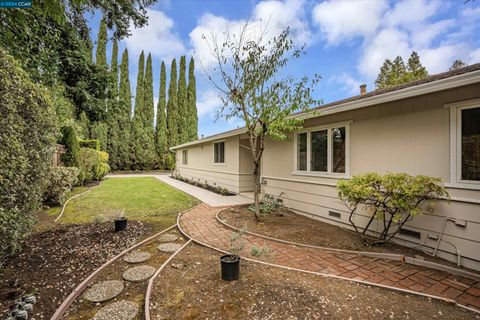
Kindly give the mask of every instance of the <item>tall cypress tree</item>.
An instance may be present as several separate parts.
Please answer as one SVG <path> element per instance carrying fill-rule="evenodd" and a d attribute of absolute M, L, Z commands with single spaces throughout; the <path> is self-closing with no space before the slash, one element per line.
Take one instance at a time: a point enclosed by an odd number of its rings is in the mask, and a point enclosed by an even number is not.
<path fill-rule="evenodd" d="M 167 151 L 167 134 L 166 109 L 166 70 L 164 62 L 162 61 L 160 73 L 160 79 L 159 98 L 157 106 L 156 131 L 156 140 L 155 138 L 158 163 L 159 168 L 165 168 L 165 158 Z"/>
<path fill-rule="evenodd" d="M 189 126 L 189 119 L 188 112 L 189 110 L 188 105 L 186 79 L 186 57 L 182 56 L 180 59 L 179 75 L 178 86 L 178 101 L 177 99 L 179 117 L 178 118 L 178 130 L 179 144 L 184 143 L 188 141 L 190 131 Z"/>
<path fill-rule="evenodd" d="M 173 59 L 171 64 L 170 77 L 169 88 L 168 92 L 167 115 L 168 141 L 168 147 L 177 146 L 179 142 L 178 131 L 178 123 L 179 113 L 177 100 L 178 96 L 177 87 L 177 76 L 176 61 L 177 60 Z"/>
<path fill-rule="evenodd" d="M 143 104 L 144 109 L 142 110 L 143 114 L 143 118 L 145 127 L 153 129 L 154 113 L 154 103 L 153 82 L 152 59 L 151 54 L 149 53 L 146 64 L 144 86 L 144 106 Z"/>
<path fill-rule="evenodd" d="M 132 138 L 130 142 L 131 151 L 132 169 L 135 170 L 141 170 L 141 156 L 143 145 L 142 137 L 143 133 L 143 127 L 142 112 L 144 104 L 144 90 L 145 72 L 144 74 L 145 66 L 145 61 L 144 52 L 142 51 L 139 57 L 136 90 L 135 102 L 133 115 L 132 122 Z"/>
<path fill-rule="evenodd" d="M 112 50 L 112 58 L 110 66 L 110 73 L 113 80 L 109 94 L 108 113 L 107 119 L 108 123 L 108 131 L 107 150 L 109 154 L 109 162 L 112 170 L 119 170 L 121 167 L 119 156 L 119 147 L 121 143 L 120 138 L 120 131 L 119 122 L 121 117 L 120 112 L 121 104 L 118 96 L 119 94 L 118 81 L 119 77 L 118 68 L 118 44 L 117 39 L 114 39 Z"/>
<path fill-rule="evenodd" d="M 401 56 L 397 56 L 394 60 L 392 66 L 392 68 L 389 81 L 392 85 L 397 85 L 405 82 L 406 76 L 406 69 L 405 65 Z"/>
<path fill-rule="evenodd" d="M 392 66 L 393 65 L 390 59 L 386 59 L 383 64 L 381 68 L 378 76 L 375 82 L 376 87 L 379 89 L 385 88 L 389 86 L 390 85 L 389 80 L 389 75 L 391 74 Z"/>
<path fill-rule="evenodd" d="M 198 139 L 198 118 L 196 102 L 196 87 L 195 72 L 194 59 L 195 58 L 191 57 L 189 64 L 188 88 L 188 98 L 187 96 L 188 101 L 189 129 L 190 129 L 187 141 Z"/>
<path fill-rule="evenodd" d="M 131 91 L 129 77 L 129 61 L 127 48 L 125 49 L 122 55 L 122 61 L 120 67 L 120 72 L 119 107 L 118 114 L 119 136 L 118 157 L 117 165 L 119 170 L 127 170 L 131 168 L 131 151 L 130 147 L 131 133 L 130 129 L 131 125 Z"/>
<path fill-rule="evenodd" d="M 143 109 L 144 97 L 144 73 L 145 63 L 144 52 L 142 51 L 139 57 L 138 68 L 137 79 L 136 88 L 136 92 L 134 109 L 134 113 L 135 115 L 138 111 Z"/>
<path fill-rule="evenodd" d="M 95 61 L 98 66 L 102 66 L 106 67 L 107 63 L 106 53 L 107 39 L 107 29 L 106 22 L 105 18 L 102 18 L 99 29 L 97 42 L 96 55 L 96 61 Z"/>

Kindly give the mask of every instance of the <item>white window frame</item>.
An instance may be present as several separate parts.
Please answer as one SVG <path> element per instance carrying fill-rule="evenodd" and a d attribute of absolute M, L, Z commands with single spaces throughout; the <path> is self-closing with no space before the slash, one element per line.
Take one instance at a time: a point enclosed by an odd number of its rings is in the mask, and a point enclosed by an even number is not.
<path fill-rule="evenodd" d="M 467 109 L 480 108 L 480 99 L 474 99 L 446 104 L 445 107 L 450 109 L 450 182 L 445 184 L 446 187 L 469 189 L 480 190 L 480 181 L 465 180 L 461 180 L 461 111 Z"/>
<path fill-rule="evenodd" d="M 334 178 L 349 178 L 350 148 L 350 125 L 354 120 L 347 121 L 306 128 L 295 132 L 294 133 L 294 141 L 293 145 L 294 151 L 294 163 L 292 175 L 321 177 Z M 311 132 L 320 131 L 322 130 L 327 130 L 327 172 L 311 171 Z M 339 128 L 344 126 L 346 139 L 345 148 L 345 173 L 338 173 L 332 172 L 332 154 L 333 150 L 332 141 L 332 129 Z M 302 133 L 307 133 L 307 170 L 305 171 L 298 170 L 297 163 L 298 158 L 297 153 L 298 134 Z"/>
<path fill-rule="evenodd" d="M 182 165 L 188 165 L 188 149 L 184 150 L 182 150 Z"/>
<path fill-rule="evenodd" d="M 213 144 L 213 165 L 220 166 L 225 166 L 226 164 L 226 149 L 225 151 L 226 144 L 225 140 L 218 140 L 220 141 L 215 141 Z M 222 143 L 223 141 L 224 147 L 224 162 L 215 162 L 215 144 L 220 143 Z"/>

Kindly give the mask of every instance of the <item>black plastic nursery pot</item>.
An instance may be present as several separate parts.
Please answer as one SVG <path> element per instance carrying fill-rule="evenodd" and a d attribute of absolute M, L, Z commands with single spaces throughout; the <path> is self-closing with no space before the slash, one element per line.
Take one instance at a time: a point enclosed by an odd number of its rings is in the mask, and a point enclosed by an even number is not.
<path fill-rule="evenodd" d="M 220 258 L 221 266 L 221 275 L 223 280 L 229 281 L 238 280 L 240 276 L 240 257 L 238 256 L 233 256 L 229 254 L 225 255 L 224 255 Z"/>
<path fill-rule="evenodd" d="M 117 232 L 125 230 L 127 226 L 127 219 L 117 219 L 114 221 L 115 227 L 115 232 Z"/>

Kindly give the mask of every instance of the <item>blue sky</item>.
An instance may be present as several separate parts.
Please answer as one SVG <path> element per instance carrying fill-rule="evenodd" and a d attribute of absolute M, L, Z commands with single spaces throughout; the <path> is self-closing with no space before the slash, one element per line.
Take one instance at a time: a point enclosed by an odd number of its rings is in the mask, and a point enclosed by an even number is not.
<path fill-rule="evenodd" d="M 149 8 L 149 25 L 141 29 L 132 29 L 132 36 L 120 42 L 120 51 L 128 47 L 130 60 L 130 75 L 133 94 L 135 90 L 138 58 L 141 51 L 150 52 L 153 57 L 155 98 L 158 94 L 160 65 L 162 60 L 166 63 L 168 76 L 172 58 L 178 58 L 182 55 L 194 56 L 196 60 L 197 102 L 199 117 L 199 136 L 213 134 L 240 126 L 242 121 L 215 121 L 215 113 L 220 103 L 218 95 L 206 78 L 200 63 L 208 69 L 211 61 L 203 34 L 214 34 L 221 38 L 226 31 L 233 35 L 244 21 L 249 20 L 257 29 L 267 28 L 267 36 L 274 36 L 289 25 L 294 41 L 299 44 L 306 44 L 306 55 L 295 61 L 288 67 L 287 72 L 298 78 L 307 75 L 321 74 L 322 80 L 316 89 L 316 97 L 327 103 L 358 94 L 360 84 L 366 83 L 369 91 L 374 89 L 374 82 L 380 66 L 385 59 L 401 55 L 406 61 L 412 50 L 418 51 L 423 63 L 431 74 L 446 71 L 455 59 L 461 59 L 470 64 L 480 62 L 480 5 L 479 1 L 435 1 L 423 0 L 401 1 L 374 0 L 340 1 L 300 0 L 270 1 L 196 0 L 162 0 Z M 95 15 L 90 24 L 93 40 L 97 38 L 100 15 Z M 111 44 L 107 49 L 110 56 Z"/>

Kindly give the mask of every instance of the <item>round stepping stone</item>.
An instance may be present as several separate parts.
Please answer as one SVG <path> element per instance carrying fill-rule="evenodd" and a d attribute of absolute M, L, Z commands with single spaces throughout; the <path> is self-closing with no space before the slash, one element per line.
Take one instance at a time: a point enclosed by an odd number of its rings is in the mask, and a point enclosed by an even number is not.
<path fill-rule="evenodd" d="M 137 316 L 138 312 L 138 308 L 136 304 L 129 301 L 122 300 L 117 302 L 112 303 L 100 309 L 94 316 L 93 320 L 132 320 Z"/>
<path fill-rule="evenodd" d="M 91 287 L 85 292 L 84 297 L 87 300 L 93 302 L 102 302 L 107 301 L 114 298 L 120 294 L 124 290 L 124 286 L 122 281 L 114 280 L 106 281 L 97 283 Z"/>
<path fill-rule="evenodd" d="M 161 244 L 156 248 L 159 250 L 163 252 L 168 252 L 170 253 L 175 252 L 180 249 L 182 245 L 181 244 L 171 243 L 163 243 L 165 244 Z"/>
<path fill-rule="evenodd" d="M 157 239 L 161 242 L 170 242 L 174 241 L 178 239 L 178 236 L 174 234 L 163 234 Z"/>
<path fill-rule="evenodd" d="M 151 257 L 150 253 L 143 251 L 134 251 L 132 252 L 127 254 L 123 259 L 125 262 L 130 263 L 139 263 L 143 262 L 147 260 Z"/>
<path fill-rule="evenodd" d="M 150 266 L 144 265 L 143 266 L 139 266 L 131 268 L 127 270 L 123 273 L 123 278 L 128 281 L 133 282 L 138 282 L 143 281 L 148 279 L 155 273 L 156 269 Z"/>

